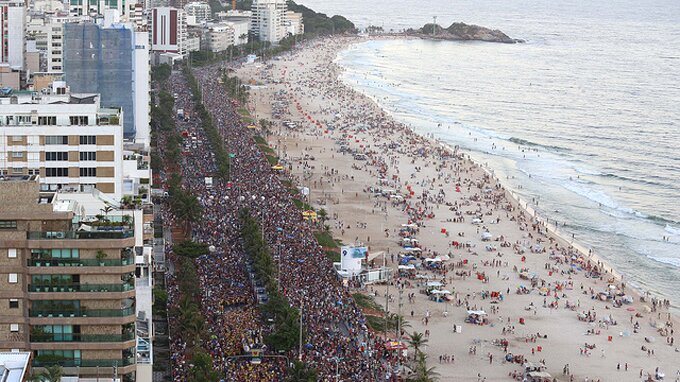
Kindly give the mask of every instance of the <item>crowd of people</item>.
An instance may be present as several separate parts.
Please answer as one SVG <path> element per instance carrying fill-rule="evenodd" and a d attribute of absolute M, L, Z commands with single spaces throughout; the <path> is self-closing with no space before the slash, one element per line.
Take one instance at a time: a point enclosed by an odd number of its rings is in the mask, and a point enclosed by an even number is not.
<path fill-rule="evenodd" d="M 253 289 L 246 271 L 247 254 L 244 250 L 239 234 L 238 210 L 248 208 L 260 224 L 280 270 L 280 285 L 290 304 L 302 313 L 305 338 L 301 357 L 305 364 L 317 370 L 322 381 L 334 379 L 337 372 L 345 382 L 383 379 L 390 374 L 393 355 L 367 329 L 361 310 L 356 306 L 315 239 L 311 228 L 294 204 L 288 191 L 253 140 L 253 133 L 245 126 L 219 80 L 225 71 L 222 65 L 214 65 L 194 71 L 204 96 L 203 103 L 221 134 L 231 158 L 229 180 L 216 178 L 211 186 L 204 179 L 215 175 L 216 167 L 213 151 L 202 129 L 202 122 L 196 113 L 191 113 L 195 106 L 185 73 L 175 70 L 169 79 L 176 106 L 189 112 L 176 119 L 176 128 L 183 138 L 183 152 L 180 167 L 184 188 L 197 196 L 203 210 L 201 218 L 190 227 L 192 240 L 214 246 L 214 251 L 195 260 L 202 294 L 201 308 L 210 337 L 203 345 L 212 356 L 214 367 L 232 381 L 279 381 L 285 379 L 286 363 L 277 358 L 262 357 L 261 363 L 255 365 L 234 356 L 246 354 L 249 347 L 258 347 L 270 329 L 262 323 Z M 170 316 L 173 381 L 184 381 L 190 367 L 186 354 L 190 339 L 183 338 L 175 318 Z M 171 277 L 169 284 L 170 306 L 177 306 L 179 300 L 178 291 Z M 164 208 L 165 222 L 170 225 L 179 223 L 170 208 Z M 285 355 L 289 361 L 300 356 L 295 349 Z M 163 174 L 161 179 L 167 181 L 169 174 Z"/>

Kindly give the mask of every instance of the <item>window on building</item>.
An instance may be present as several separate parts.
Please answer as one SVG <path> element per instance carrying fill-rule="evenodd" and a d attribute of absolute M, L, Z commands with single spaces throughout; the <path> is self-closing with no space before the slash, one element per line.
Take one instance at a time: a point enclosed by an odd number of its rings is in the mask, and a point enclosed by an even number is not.
<path fill-rule="evenodd" d="M 67 161 L 68 159 L 68 152 L 45 152 L 45 160 L 48 161 Z"/>
<path fill-rule="evenodd" d="M 37 152 L 29 152 L 28 151 L 27 156 L 28 161 L 39 161 L 40 159 L 40 154 Z"/>
<path fill-rule="evenodd" d="M 9 308 L 12 309 L 18 309 L 19 307 L 19 303 L 18 299 L 10 299 L 9 302 Z"/>
<path fill-rule="evenodd" d="M 40 173 L 40 169 L 29 169 L 28 171 L 28 175 L 39 175 Z"/>
<path fill-rule="evenodd" d="M 23 138 L 23 136 L 12 136 L 12 142 L 21 142 Z"/>
<path fill-rule="evenodd" d="M 45 333 L 51 333 L 55 341 L 73 341 L 73 333 L 80 333 L 80 325 L 42 325 L 40 326 L 36 326 L 36 329 L 40 330 Z"/>
<path fill-rule="evenodd" d="M 97 168 L 80 168 L 80 176 L 83 177 L 96 177 L 97 175 Z"/>
<path fill-rule="evenodd" d="M 57 121 L 56 116 L 39 116 L 38 119 L 38 124 L 41 125 L 54 125 L 58 124 L 55 122 Z"/>
<path fill-rule="evenodd" d="M 30 115 L 28 116 L 17 116 L 17 123 L 20 125 L 28 125 L 32 124 L 32 119 Z"/>
<path fill-rule="evenodd" d="M 88 125 L 88 116 L 70 116 L 70 124 L 73 125 Z"/>
<path fill-rule="evenodd" d="M 21 167 L 15 167 L 13 168 L 12 169 L 12 173 L 15 174 L 23 174 L 23 168 Z"/>
<path fill-rule="evenodd" d="M 11 157 L 14 158 L 23 158 L 24 154 L 23 152 L 19 151 L 15 151 L 11 152 Z"/>
<path fill-rule="evenodd" d="M 75 248 L 72 249 L 67 248 L 63 249 L 31 249 L 31 257 L 35 259 L 40 258 L 50 258 L 71 259 L 75 259 L 79 258 L 79 249 Z"/>
<path fill-rule="evenodd" d="M 14 332 L 15 333 L 19 332 L 19 324 L 10 324 L 10 332 Z"/>
<path fill-rule="evenodd" d="M 80 136 L 80 144 L 83 145 L 92 145 L 96 144 L 96 136 L 92 135 L 89 135 L 85 136 Z"/>
<path fill-rule="evenodd" d="M 96 161 L 96 152 L 80 152 L 80 161 Z"/>
<path fill-rule="evenodd" d="M 37 357 L 39 358 L 43 357 L 48 358 L 53 358 L 67 360 L 81 360 L 81 354 L 80 350 L 37 350 Z"/>
<path fill-rule="evenodd" d="M 18 274 L 16 273 L 9 273 L 8 276 L 8 282 L 11 284 L 18 283 Z"/>
<path fill-rule="evenodd" d="M 8 258 L 17 258 L 17 249 L 13 248 L 9 248 L 8 251 Z"/>
<path fill-rule="evenodd" d="M 45 168 L 45 176 L 48 177 L 67 177 L 68 175 L 68 168 Z"/>
<path fill-rule="evenodd" d="M 45 136 L 45 145 L 64 145 L 68 144 L 68 136 Z"/>
<path fill-rule="evenodd" d="M 13 220 L 0 220 L 0 230 L 4 230 L 15 229 L 17 228 L 17 221 Z"/>

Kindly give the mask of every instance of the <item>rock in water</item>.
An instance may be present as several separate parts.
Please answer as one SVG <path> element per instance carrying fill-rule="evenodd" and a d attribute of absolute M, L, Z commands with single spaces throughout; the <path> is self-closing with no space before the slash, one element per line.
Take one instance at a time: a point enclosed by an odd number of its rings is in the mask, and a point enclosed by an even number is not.
<path fill-rule="evenodd" d="M 437 24 L 427 24 L 418 30 L 409 30 L 406 34 L 414 35 L 422 38 L 442 40 L 461 41 L 480 41 L 504 43 L 522 43 L 525 41 L 518 39 L 514 39 L 499 30 L 495 30 L 475 25 L 470 25 L 458 22 L 453 24 L 446 29 Z"/>

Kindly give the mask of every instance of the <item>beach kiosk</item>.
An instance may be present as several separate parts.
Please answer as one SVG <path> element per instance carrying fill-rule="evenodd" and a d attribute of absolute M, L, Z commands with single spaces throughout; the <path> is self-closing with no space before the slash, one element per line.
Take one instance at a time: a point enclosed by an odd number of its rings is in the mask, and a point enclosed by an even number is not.
<path fill-rule="evenodd" d="M 485 325 L 489 323 L 487 316 L 487 314 L 482 310 L 468 310 L 467 312 L 468 316 L 465 320 L 466 323 L 469 323 L 477 325 Z"/>

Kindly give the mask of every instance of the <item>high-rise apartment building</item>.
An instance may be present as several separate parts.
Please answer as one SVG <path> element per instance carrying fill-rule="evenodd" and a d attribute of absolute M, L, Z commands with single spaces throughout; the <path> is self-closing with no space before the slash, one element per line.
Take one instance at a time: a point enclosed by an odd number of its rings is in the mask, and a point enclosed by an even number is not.
<path fill-rule="evenodd" d="M 8 65 L 14 69 L 20 70 L 24 69 L 25 39 L 25 30 L 26 10 L 25 3 L 21 1 L 6 1 L 0 1 L 0 62 L 10 64 Z"/>
<path fill-rule="evenodd" d="M 209 5 L 205 2 L 192 2 L 185 5 L 184 9 L 186 13 L 188 25 L 193 26 L 199 25 L 212 19 L 212 11 Z"/>
<path fill-rule="evenodd" d="M 124 113 L 123 125 L 125 137 L 143 145 L 148 149 L 149 145 L 150 103 L 149 87 L 150 79 L 149 47 L 148 32 L 136 32 L 132 25 L 118 24 L 103 26 L 90 23 L 73 24 L 69 23 L 64 26 L 64 47 L 63 56 L 64 78 L 74 93 L 101 93 L 101 104 L 105 107 L 121 107 Z"/>
<path fill-rule="evenodd" d="M 187 36 L 187 26 L 186 15 L 185 10 L 168 7 L 152 8 L 150 20 L 151 22 L 151 49 L 153 52 L 174 53 L 182 55 L 186 54 L 186 48 L 185 43 Z"/>
<path fill-rule="evenodd" d="M 43 93 L 20 91 L 11 91 L 0 96 L 0 175 L 8 176 L 29 175 L 40 175 L 41 188 L 45 191 L 55 191 L 59 189 L 72 189 L 86 191 L 95 188 L 118 201 L 123 195 L 123 129 L 121 123 L 124 115 L 118 108 L 101 108 L 97 94 L 71 94 L 63 82 L 55 82 L 50 90 Z"/>
<path fill-rule="evenodd" d="M 286 36 L 286 28 L 284 23 L 287 6 L 285 0 L 253 0 L 252 7 L 252 18 L 251 31 L 260 41 L 264 41 L 276 44 Z"/>
<path fill-rule="evenodd" d="M 87 15 L 92 16 L 103 15 L 105 10 L 112 9 L 118 11 L 119 15 L 123 15 L 126 11 L 125 4 L 125 0 L 69 0 L 69 14 L 72 16 L 82 16 Z"/>
<path fill-rule="evenodd" d="M 106 216 L 85 216 L 77 203 L 66 201 L 53 202 L 53 194 L 40 194 L 38 176 L 2 176 L 0 179 L 0 251 L 0 351 L 25 350 L 33 353 L 32 368 L 61 365 L 65 375 L 78 375 L 82 377 L 112 376 L 116 375 L 124 381 L 134 381 L 136 368 L 135 293 L 134 225 L 128 218 L 117 221 Z"/>

